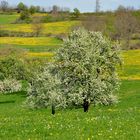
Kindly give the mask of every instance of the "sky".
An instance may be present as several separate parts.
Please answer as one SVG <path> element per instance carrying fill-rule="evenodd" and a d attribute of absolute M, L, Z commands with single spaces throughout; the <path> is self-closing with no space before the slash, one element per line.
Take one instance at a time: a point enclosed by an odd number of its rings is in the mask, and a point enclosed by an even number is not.
<path fill-rule="evenodd" d="M 97 0 L 7 0 L 8 3 L 13 6 L 14 5 L 16 5 L 20 2 L 24 2 L 23 3 L 29 6 L 30 5 L 36 5 L 43 6 L 45 9 L 45 7 L 49 7 L 55 5 L 57 5 L 61 7 L 69 7 L 72 11 L 72 9 L 77 8 L 82 12 L 91 12 L 95 11 L 95 1 Z M 132 7 L 132 6 L 136 8 L 136 9 L 139 8 L 140 10 L 140 0 L 100 0 L 101 10 L 104 11 L 109 10 L 113 10 L 118 9 L 116 8 L 120 5 L 123 5 L 127 7 L 129 6 Z M 3 0 L 0 0 L 1 1 Z"/>

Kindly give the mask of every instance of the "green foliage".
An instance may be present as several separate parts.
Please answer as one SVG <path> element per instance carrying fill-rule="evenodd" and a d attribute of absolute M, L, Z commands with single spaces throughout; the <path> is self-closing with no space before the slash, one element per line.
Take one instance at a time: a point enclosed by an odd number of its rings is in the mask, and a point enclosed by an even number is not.
<path fill-rule="evenodd" d="M 24 5 L 24 3 L 20 2 L 17 6 L 17 7 L 19 11 L 19 12 L 23 11 L 27 9 L 27 7 L 28 6 Z"/>
<path fill-rule="evenodd" d="M 57 15 L 49 14 L 49 15 L 42 17 L 42 22 L 45 23 L 53 22 L 64 21 L 69 21 L 70 19 L 70 15 L 65 13 L 60 13 Z"/>
<path fill-rule="evenodd" d="M 26 79 L 27 73 L 26 66 L 25 68 L 24 61 L 22 59 L 18 59 L 15 57 L 6 57 L 8 58 L 0 59 L 0 80 L 6 79 L 8 78 L 13 79 L 22 80 Z"/>
<path fill-rule="evenodd" d="M 22 21 L 26 23 L 30 23 L 31 21 L 31 19 L 30 14 L 28 10 L 23 10 L 25 11 L 22 11 L 19 18 L 19 22 L 23 22 Z"/>
<path fill-rule="evenodd" d="M 4 14 L 0 14 L 0 24 L 6 24 L 13 23 L 18 17 L 18 15 L 16 14 L 11 15 L 7 14 L 9 15 Z M 2 30 L 2 29 L 1 28 L 1 30 Z"/>
<path fill-rule="evenodd" d="M 72 11 L 74 11 L 73 14 L 74 19 L 75 18 L 79 18 L 80 14 L 80 13 L 79 9 L 76 8 Z"/>
<path fill-rule="evenodd" d="M 37 10 L 35 6 L 30 6 L 29 10 L 30 14 L 34 14 Z"/>

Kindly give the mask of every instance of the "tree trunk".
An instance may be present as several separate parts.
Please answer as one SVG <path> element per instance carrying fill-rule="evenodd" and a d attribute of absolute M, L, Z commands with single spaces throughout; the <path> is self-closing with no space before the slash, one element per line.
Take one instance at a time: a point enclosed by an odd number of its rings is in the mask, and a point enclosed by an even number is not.
<path fill-rule="evenodd" d="M 52 104 L 52 113 L 54 116 L 55 112 L 55 106 L 56 105 Z"/>
<path fill-rule="evenodd" d="M 85 99 L 84 98 L 83 109 L 84 107 L 84 112 L 88 112 L 89 108 L 89 102 Z"/>

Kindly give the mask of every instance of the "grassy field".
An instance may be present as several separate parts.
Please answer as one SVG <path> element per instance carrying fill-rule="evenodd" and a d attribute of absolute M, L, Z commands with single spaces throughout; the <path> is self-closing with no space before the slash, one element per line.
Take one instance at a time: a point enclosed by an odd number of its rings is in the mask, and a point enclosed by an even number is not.
<path fill-rule="evenodd" d="M 22 107 L 25 97 L 24 93 L 19 93 L 11 95 L 0 95 L 0 139 L 5 140 L 16 140 L 14 139 L 23 140 L 39 140 L 37 139 L 44 140 L 44 139 L 55 140 L 107 140 L 111 139 L 116 140 L 138 140 L 140 136 L 140 106 L 139 102 L 140 94 L 140 81 L 122 81 L 121 89 L 118 96 L 120 101 L 117 105 L 113 106 L 99 107 L 95 107 L 91 106 L 89 113 L 84 113 L 82 109 L 78 109 L 68 110 L 64 111 L 58 110 L 55 116 L 51 115 L 50 109 L 34 110 L 29 110 Z"/>
<path fill-rule="evenodd" d="M 18 14 L 14 14 L 10 15 L 0 14 L 0 24 L 9 24 L 14 22 L 19 16 Z"/>
<path fill-rule="evenodd" d="M 25 50 L 26 52 L 27 50 L 26 56 L 29 57 L 46 57 L 48 58 L 53 56 L 55 51 L 61 46 L 62 42 L 62 41 L 56 38 L 50 37 L 35 37 L 29 38 L 29 37 L 27 38 L 23 37 L 25 38 L 19 37 L 0 37 L 0 48 L 5 48 L 3 47 L 8 48 L 10 47 L 15 48 L 13 47 L 18 48 L 20 48 Z"/>
<path fill-rule="evenodd" d="M 130 80 L 122 80 L 122 84 L 118 95 L 119 99 L 119 103 L 113 106 L 99 106 L 95 107 L 91 106 L 89 113 L 84 113 L 83 109 L 61 110 L 57 110 L 56 116 L 52 116 L 50 109 L 34 110 L 29 110 L 22 105 L 26 98 L 25 93 L 17 93 L 10 95 L 0 95 L 0 139 L 5 140 L 16 140 L 14 139 L 23 140 L 39 140 L 37 139 L 44 140 L 55 140 L 53 139 L 62 140 L 110 140 L 108 139 L 117 140 L 139 140 L 140 134 L 140 100 L 140 58 L 140 50 L 134 50 L 132 51 L 123 51 L 123 59 L 124 61 L 123 68 L 121 71 L 121 79 L 132 79 Z M 39 54 L 34 52 L 29 55 L 35 56 Z M 45 53 L 40 53 L 44 58 L 44 55 L 52 55 Z"/>
<path fill-rule="evenodd" d="M 122 81 L 122 84 L 118 95 L 119 99 L 119 103 L 113 106 L 99 106 L 95 107 L 91 106 L 89 113 L 84 113 L 83 109 L 61 110 L 57 110 L 56 116 L 52 116 L 50 109 L 34 110 L 30 110 L 22 106 L 26 98 L 26 93 L 21 92 L 9 95 L 0 95 L 0 140 L 66 140 L 110 140 L 108 139 L 117 140 L 139 140 L 140 134 L 140 122 L 139 124 L 140 116 L 140 62 L 140 50 L 132 50 L 130 51 L 122 51 L 123 60 L 123 64 L 121 69 L 119 69 L 119 75 Z M 27 50 L 26 57 L 53 57 L 55 51 L 62 45 L 62 41 L 56 38 L 52 37 L 23 37 L 25 38 L 17 37 L 0 37 L 0 47 L 12 47 L 21 48 Z M 33 32 L 31 24 L 10 24 L 15 21 L 18 15 L 0 15 L 0 25 L 4 31 L 5 30 L 19 32 Z M 66 33 L 70 30 L 72 26 L 73 26 L 79 23 L 76 21 L 64 22 L 59 22 L 43 24 L 44 28 L 43 33 L 46 34 L 54 34 L 54 35 Z M 134 40 L 136 41 L 132 43 L 137 43 L 140 41 Z"/>

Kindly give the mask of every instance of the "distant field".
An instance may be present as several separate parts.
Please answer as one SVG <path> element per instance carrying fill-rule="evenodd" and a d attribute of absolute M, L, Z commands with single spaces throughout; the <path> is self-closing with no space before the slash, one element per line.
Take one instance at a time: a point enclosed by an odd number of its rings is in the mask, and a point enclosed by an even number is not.
<path fill-rule="evenodd" d="M 42 46 L 40 45 L 45 46 L 47 46 L 45 45 L 50 46 L 57 46 L 61 44 L 62 43 L 61 40 L 51 37 L 0 37 L 0 41 L 1 45 L 0 43 L 1 47 L 3 44 L 8 45 L 30 45 L 32 47 L 37 46 Z"/>
<path fill-rule="evenodd" d="M 54 52 L 60 47 L 61 47 L 62 41 L 58 39 L 49 37 L 36 37 L 30 38 L 12 37 L 1 37 L 0 40 L 0 47 L 6 47 L 10 46 L 11 47 L 22 48 L 28 51 L 28 52 L 27 56 L 32 57 L 50 57 L 54 56 Z M 120 75 L 121 79 L 140 80 L 140 50 L 131 50 L 127 51 L 123 51 L 122 54 L 123 60 L 123 64 L 121 68 L 119 70 L 119 77 Z"/>
<path fill-rule="evenodd" d="M 128 50 L 130 51 L 125 51 L 122 53 L 123 55 L 122 54 L 123 58 L 123 62 L 122 69 L 119 70 L 119 74 L 122 79 L 136 80 L 140 80 L 140 50 Z"/>
<path fill-rule="evenodd" d="M 18 14 L 6 15 L 0 14 L 0 24 L 9 24 L 14 22 L 19 16 Z"/>
<path fill-rule="evenodd" d="M 60 22 L 46 23 L 42 24 L 43 28 L 43 33 L 46 34 L 58 34 L 65 33 L 69 32 L 71 28 L 75 25 L 79 23 L 80 22 L 74 21 L 63 21 L 65 22 Z M 2 26 L 2 29 L 5 30 L 19 32 L 33 32 L 33 25 L 31 24 L 6 24 Z"/>

